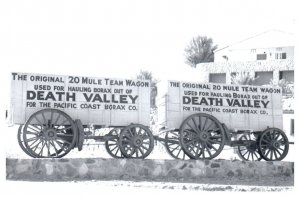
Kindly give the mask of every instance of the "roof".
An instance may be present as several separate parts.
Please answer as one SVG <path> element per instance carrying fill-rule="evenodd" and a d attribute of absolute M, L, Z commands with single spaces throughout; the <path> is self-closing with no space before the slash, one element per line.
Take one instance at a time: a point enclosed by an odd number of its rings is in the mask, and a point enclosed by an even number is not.
<path fill-rule="evenodd" d="M 215 53 L 225 49 L 248 49 L 267 48 L 279 47 L 290 46 L 294 46 L 295 40 L 294 34 L 275 29 L 273 29 L 255 35 L 236 42 L 229 45 L 221 48 L 215 51 Z"/>

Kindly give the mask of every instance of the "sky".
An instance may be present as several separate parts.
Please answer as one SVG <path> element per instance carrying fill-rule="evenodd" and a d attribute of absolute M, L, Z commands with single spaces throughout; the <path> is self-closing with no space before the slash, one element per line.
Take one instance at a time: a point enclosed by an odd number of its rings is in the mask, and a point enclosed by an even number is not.
<path fill-rule="evenodd" d="M 50 1 L 38 0 L 12 0 L 1 2 L 0 11 L 0 62 L 7 74 L 12 71 L 54 74 L 94 76 L 105 77 L 130 78 L 135 76 L 141 69 L 151 71 L 157 79 L 184 79 L 189 77 L 184 72 L 191 69 L 184 61 L 184 49 L 192 38 L 198 35 L 207 36 L 213 38 L 214 43 L 221 47 L 265 31 L 271 29 L 278 29 L 293 33 L 296 25 L 296 7 L 294 1 L 287 0 L 283 1 L 270 1 L 254 0 L 248 1 L 228 0 L 224 1 L 208 0 L 186 0 L 182 1 L 174 0 L 170 1 L 162 0 L 111 0 L 107 1 L 73 0 L 54 0 Z"/>

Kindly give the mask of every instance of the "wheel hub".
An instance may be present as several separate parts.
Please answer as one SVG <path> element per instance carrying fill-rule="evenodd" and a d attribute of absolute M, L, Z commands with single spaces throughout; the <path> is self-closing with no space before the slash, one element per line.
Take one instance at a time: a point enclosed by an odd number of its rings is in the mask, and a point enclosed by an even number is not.
<path fill-rule="evenodd" d="M 48 140 L 52 140 L 56 138 L 56 131 L 53 129 L 46 129 L 43 133 L 43 135 L 44 139 Z"/>
<path fill-rule="evenodd" d="M 200 141 L 204 141 L 204 142 L 208 141 L 209 137 L 209 133 L 207 132 L 202 132 L 198 134 L 198 136 L 200 140 Z"/>
<path fill-rule="evenodd" d="M 133 145 L 136 147 L 140 147 L 141 146 L 143 141 L 142 137 L 138 136 L 135 136 L 133 139 Z"/>
<path fill-rule="evenodd" d="M 278 141 L 272 141 L 271 146 L 271 148 L 276 149 L 277 149 L 281 146 L 280 145 Z"/>

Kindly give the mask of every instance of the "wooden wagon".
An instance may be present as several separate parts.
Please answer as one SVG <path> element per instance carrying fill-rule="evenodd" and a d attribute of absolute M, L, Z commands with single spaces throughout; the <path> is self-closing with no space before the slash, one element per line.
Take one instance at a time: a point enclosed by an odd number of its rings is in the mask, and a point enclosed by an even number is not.
<path fill-rule="evenodd" d="M 243 86 L 219 84 L 208 84 L 174 81 L 168 81 L 168 89 L 158 110 L 162 131 L 166 136 L 154 135 L 149 128 L 150 120 L 150 81 L 144 80 L 120 79 L 22 73 L 11 73 L 11 104 L 10 117 L 11 123 L 19 125 L 18 136 L 18 142 L 25 153 L 34 158 L 42 158 L 63 157 L 76 147 L 81 151 L 86 138 L 104 142 L 107 151 L 113 158 L 146 158 L 153 149 L 155 140 L 162 142 L 171 156 L 177 159 L 212 159 L 218 156 L 226 145 L 237 148 L 239 156 L 244 160 L 281 160 L 287 155 L 289 147 L 289 141 L 282 129 L 281 89 L 270 86 Z M 94 135 L 90 129 L 109 128 L 109 132 L 104 135 Z"/>

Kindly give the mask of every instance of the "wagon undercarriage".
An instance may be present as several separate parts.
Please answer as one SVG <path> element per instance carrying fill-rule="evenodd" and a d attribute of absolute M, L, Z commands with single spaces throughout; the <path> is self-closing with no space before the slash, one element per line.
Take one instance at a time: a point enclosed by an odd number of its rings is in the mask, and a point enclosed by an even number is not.
<path fill-rule="evenodd" d="M 89 128 L 82 124 L 79 119 L 72 120 L 69 115 L 59 110 L 53 109 L 43 109 L 31 115 L 28 119 L 25 124 L 20 126 L 18 132 L 18 141 L 23 151 L 28 155 L 34 158 L 59 158 L 64 156 L 69 153 L 72 149 L 77 148 L 81 152 L 85 140 L 92 139 L 98 141 L 104 142 L 106 151 L 114 158 L 125 158 L 144 159 L 151 153 L 154 147 L 154 141 L 160 141 L 165 147 L 167 152 L 175 159 L 212 159 L 218 156 L 221 152 L 225 145 L 236 148 L 236 152 L 242 160 L 246 160 L 259 161 L 263 159 L 269 161 L 283 160 L 288 153 L 290 141 L 282 130 L 275 128 L 268 128 L 263 131 L 252 131 L 246 130 L 235 132 L 229 131 L 226 126 L 218 121 L 214 116 L 203 113 L 194 114 L 186 118 L 181 124 L 180 129 L 168 130 L 161 132 L 165 136 L 157 135 L 153 136 L 152 132 L 148 127 L 141 124 L 133 124 L 111 128 L 107 134 L 103 135 L 93 135 Z"/>

